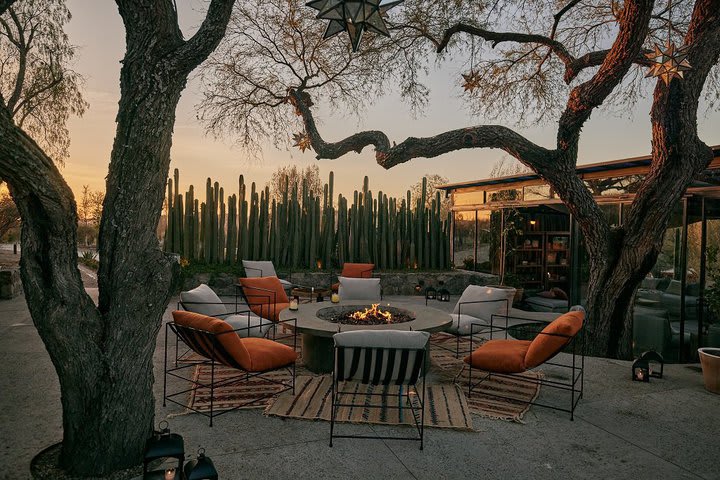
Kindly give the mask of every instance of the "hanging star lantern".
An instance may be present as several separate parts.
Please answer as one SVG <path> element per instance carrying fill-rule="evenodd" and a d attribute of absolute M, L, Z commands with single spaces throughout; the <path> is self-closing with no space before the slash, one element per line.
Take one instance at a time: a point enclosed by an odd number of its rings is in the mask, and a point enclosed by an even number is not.
<path fill-rule="evenodd" d="M 293 138 L 294 142 L 293 146 L 297 147 L 303 152 L 308 149 L 312 149 L 311 141 L 310 136 L 303 132 L 293 134 Z"/>
<path fill-rule="evenodd" d="M 467 74 L 462 74 L 464 81 L 462 85 L 465 92 L 470 91 L 468 92 L 472 93 L 474 89 L 478 88 L 480 85 L 480 73 L 474 70 L 472 70 Z"/>
<path fill-rule="evenodd" d="M 316 18 L 330 20 L 323 38 L 329 38 L 343 31 L 348 32 L 353 52 L 357 51 L 364 31 L 368 30 L 389 37 L 390 35 L 382 15 L 390 9 L 401 3 L 405 0 L 311 0 L 305 5 L 319 11 Z"/>
<path fill-rule="evenodd" d="M 659 77 L 668 85 L 673 78 L 684 78 L 684 71 L 690 70 L 691 66 L 687 59 L 688 51 L 688 46 L 677 48 L 674 43 L 669 42 L 664 50 L 657 44 L 652 52 L 646 54 L 646 56 L 652 63 L 645 77 Z"/>

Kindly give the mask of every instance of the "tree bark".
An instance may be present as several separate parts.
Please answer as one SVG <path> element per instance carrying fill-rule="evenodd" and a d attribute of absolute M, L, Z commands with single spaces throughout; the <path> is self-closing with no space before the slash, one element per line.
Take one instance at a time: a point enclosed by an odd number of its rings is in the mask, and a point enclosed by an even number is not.
<path fill-rule="evenodd" d="M 234 0 L 213 0 L 198 32 L 187 41 L 183 40 L 172 3 L 165 0 L 117 0 L 126 28 L 127 49 L 121 72 L 121 97 L 100 231 L 99 308 L 85 293 L 77 265 L 77 216 L 74 196 L 51 160 L 14 122 L 0 98 L 0 176 L 6 179 L 22 216 L 22 243 L 21 274 L 31 314 L 55 367 L 60 381 L 63 411 L 63 435 L 62 466 L 71 473 L 82 475 L 101 475 L 140 463 L 145 440 L 152 431 L 154 411 L 152 359 L 156 337 L 172 286 L 172 272 L 176 265 L 161 252 L 155 232 L 161 211 L 165 183 L 168 174 L 175 110 L 189 73 L 215 49 L 227 26 Z"/>

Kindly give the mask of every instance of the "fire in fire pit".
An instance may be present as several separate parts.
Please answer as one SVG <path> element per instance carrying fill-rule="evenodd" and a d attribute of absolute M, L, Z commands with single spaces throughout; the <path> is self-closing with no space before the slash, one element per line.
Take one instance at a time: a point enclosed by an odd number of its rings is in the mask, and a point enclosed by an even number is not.
<path fill-rule="evenodd" d="M 380 307 L 379 309 L 379 304 L 372 304 L 371 308 L 365 308 L 364 311 L 357 311 L 351 314 L 350 318 L 367 322 L 368 321 L 381 321 L 383 320 L 387 323 L 393 323 L 393 318 L 392 314 L 388 311 L 383 311 Z"/>
<path fill-rule="evenodd" d="M 395 324 L 408 322 L 415 319 L 414 314 L 407 310 L 389 306 L 381 307 L 377 304 L 373 304 L 369 307 L 359 305 L 355 305 L 335 307 L 329 307 L 318 310 L 317 316 L 322 319 L 333 323 L 337 323 L 355 325 L 372 325 Z"/>

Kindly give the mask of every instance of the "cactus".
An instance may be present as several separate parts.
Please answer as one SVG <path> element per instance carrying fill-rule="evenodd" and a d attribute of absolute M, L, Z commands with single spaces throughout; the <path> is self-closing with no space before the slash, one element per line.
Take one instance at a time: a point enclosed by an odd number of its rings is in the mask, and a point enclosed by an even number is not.
<path fill-rule="evenodd" d="M 239 193 L 227 196 L 217 182 L 207 179 L 205 202 L 199 202 L 191 185 L 184 194 L 180 194 L 178 169 L 167 183 L 166 216 L 167 220 L 163 248 L 191 259 L 201 259 L 209 263 L 235 264 L 243 259 L 269 259 L 275 262 L 277 268 L 316 268 L 319 262 L 323 268 L 339 267 L 345 262 L 373 262 L 381 269 L 408 268 L 447 268 L 450 263 L 450 215 L 442 219 L 440 194 L 436 193 L 427 207 L 427 181 L 423 180 L 423 191 L 413 206 L 409 190 L 400 200 L 381 192 L 375 198 L 369 187 L 369 179 L 364 177 L 361 191 L 355 191 L 351 200 L 334 192 L 334 172 L 330 173 L 320 197 L 308 189 L 307 181 L 291 185 L 286 177 L 282 199 L 272 199 L 269 187 L 259 190 L 253 182 L 249 194 L 243 176 L 239 175 Z"/>

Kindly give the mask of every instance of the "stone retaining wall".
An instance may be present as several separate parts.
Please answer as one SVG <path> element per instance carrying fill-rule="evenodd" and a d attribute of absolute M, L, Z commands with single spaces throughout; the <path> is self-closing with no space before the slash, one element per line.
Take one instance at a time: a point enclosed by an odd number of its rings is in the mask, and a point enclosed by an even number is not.
<path fill-rule="evenodd" d="M 404 272 L 383 272 L 375 274 L 380 278 L 384 295 L 416 295 L 416 285 L 421 285 L 422 291 L 427 287 L 431 286 L 437 289 L 445 288 L 454 296 L 460 295 L 467 285 L 473 284 L 478 285 L 494 284 L 498 282 L 498 276 L 483 273 L 460 270 L 454 270 L 443 272 L 424 272 L 420 271 Z M 218 274 L 200 273 L 184 280 L 183 290 L 189 290 L 203 283 L 207 284 L 220 295 L 234 295 L 235 291 L 236 276 L 224 273 Z M 297 272 L 289 276 L 282 276 L 297 284 L 306 286 L 327 288 L 330 283 L 330 274 L 326 272 Z M 334 275 L 332 281 L 337 281 Z"/>
<path fill-rule="evenodd" d="M 0 267 L 0 299 L 11 299 L 22 294 L 23 293 L 19 270 L 15 268 L 11 269 Z"/>

